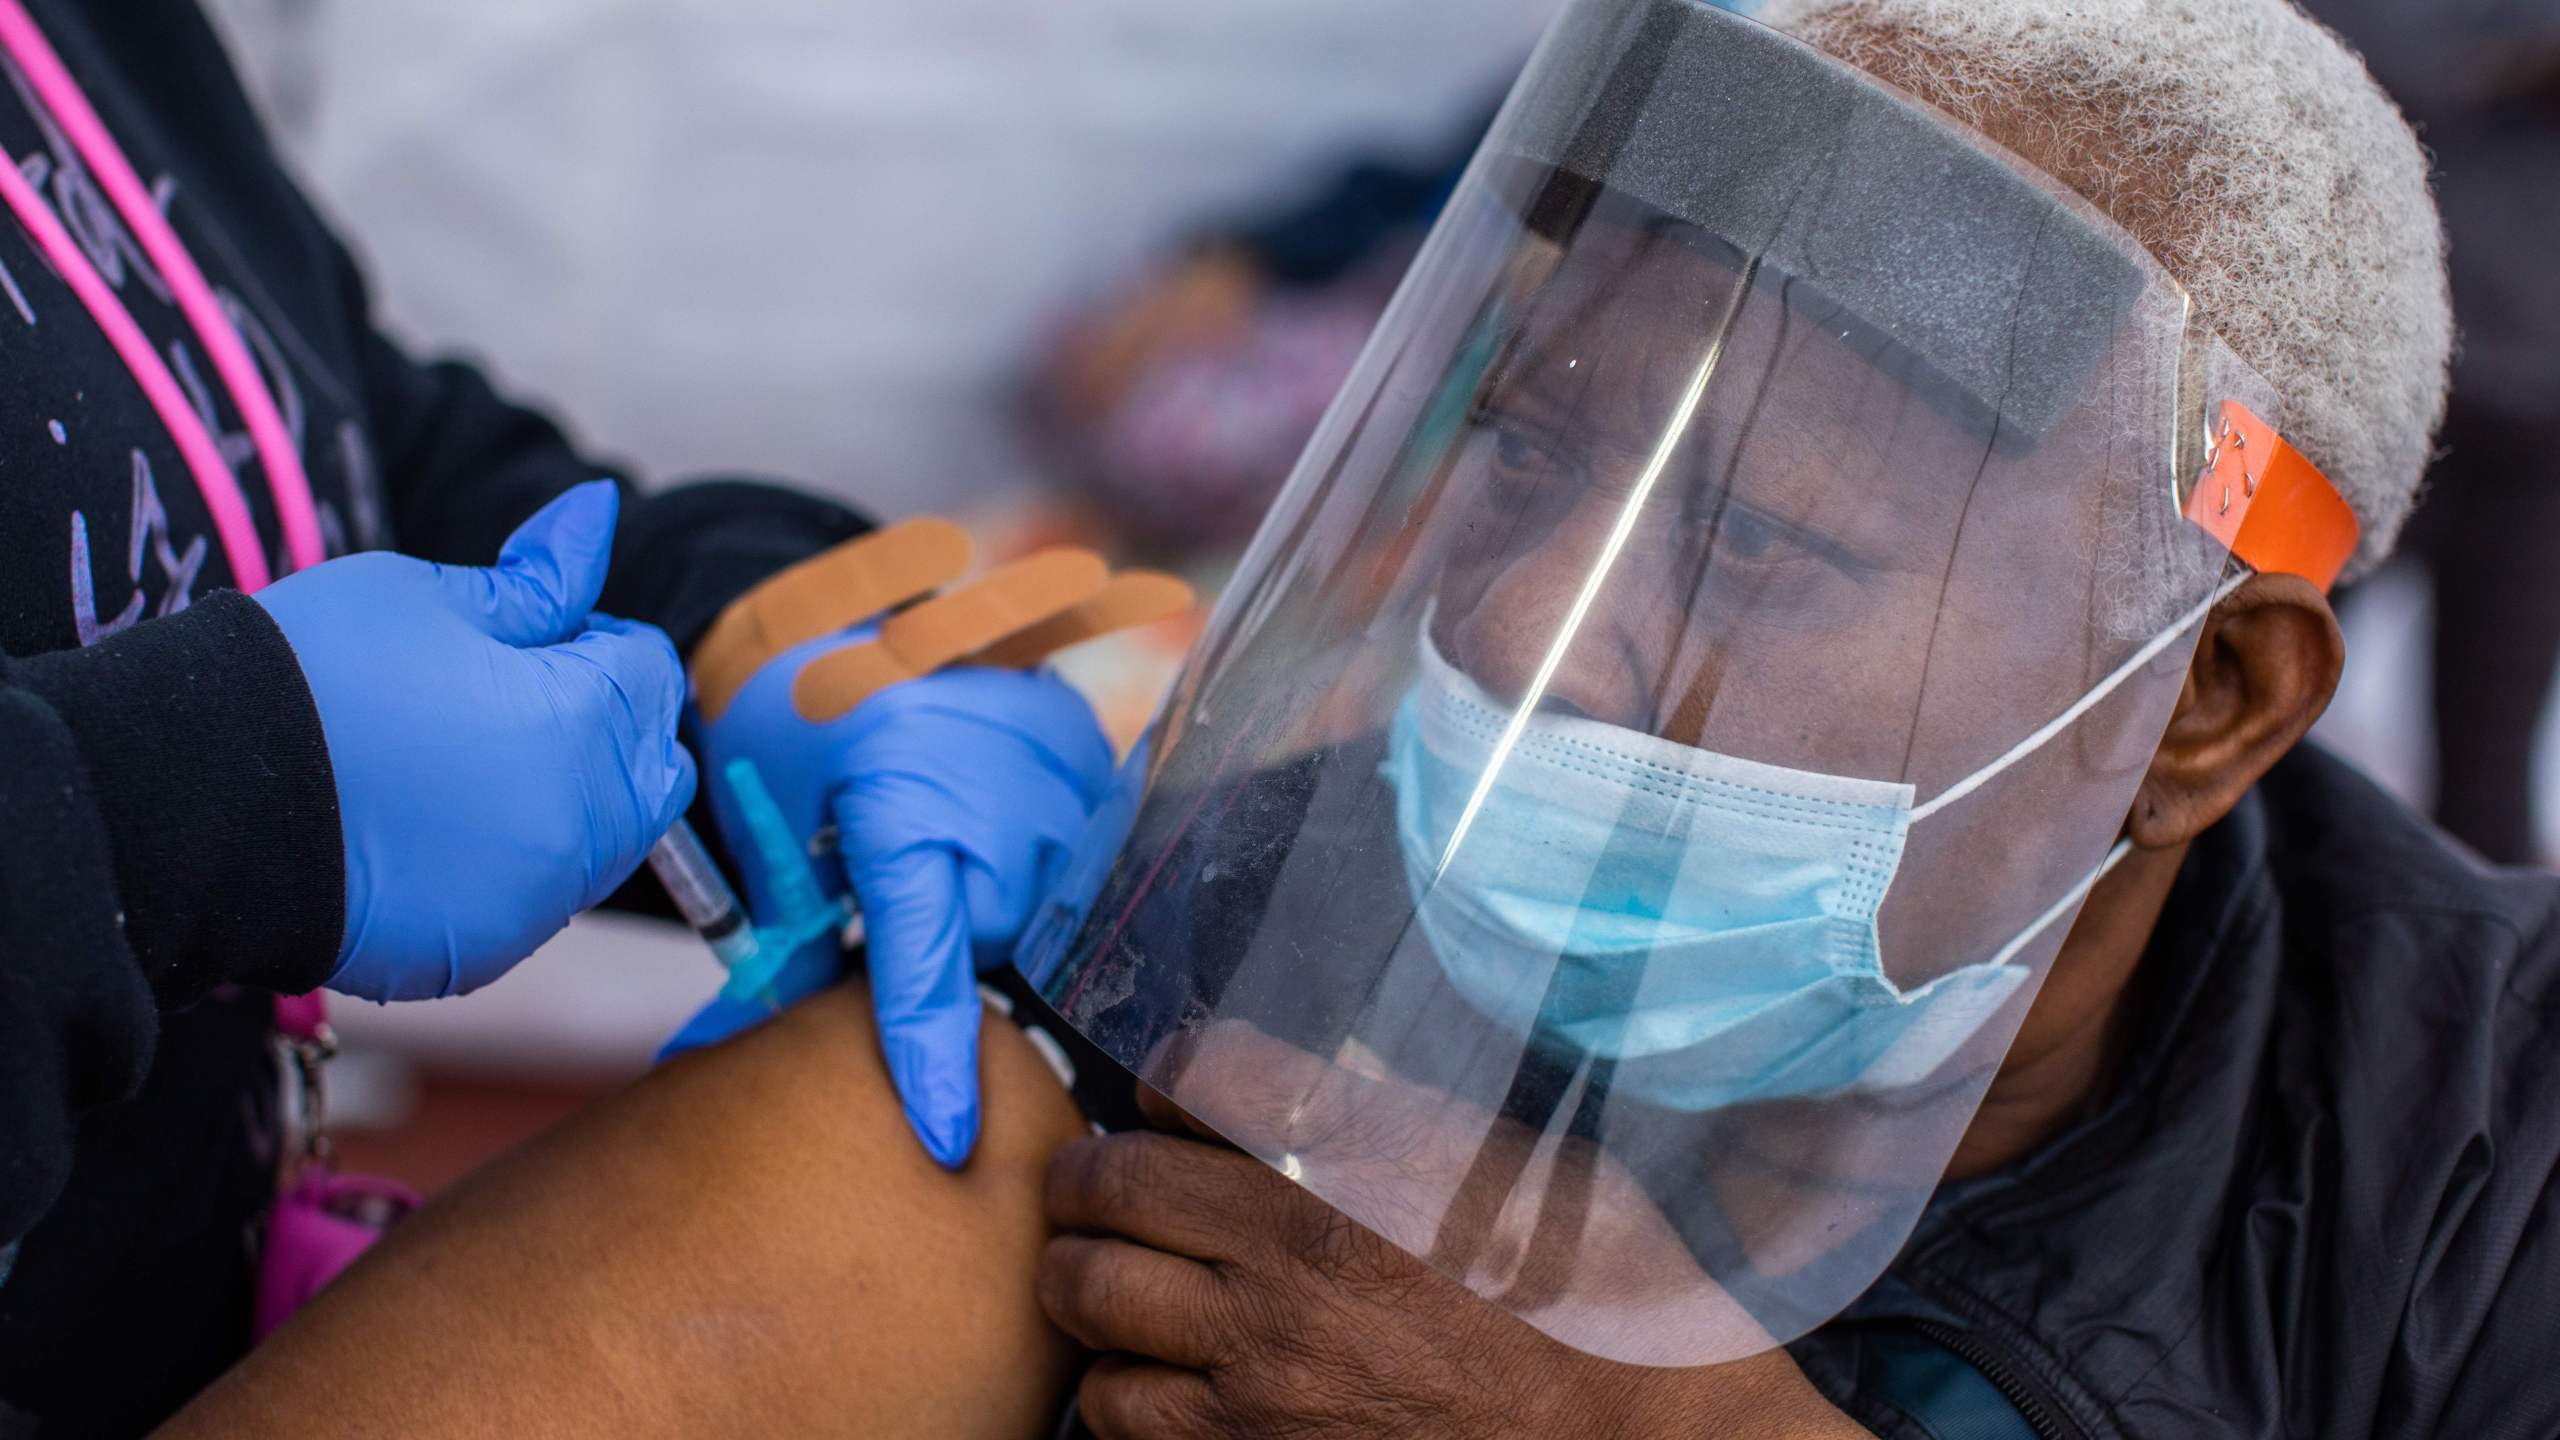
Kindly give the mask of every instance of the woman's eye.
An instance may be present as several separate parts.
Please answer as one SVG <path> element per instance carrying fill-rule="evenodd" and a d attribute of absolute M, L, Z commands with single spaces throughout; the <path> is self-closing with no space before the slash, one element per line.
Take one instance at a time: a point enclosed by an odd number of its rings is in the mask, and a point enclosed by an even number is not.
<path fill-rule="evenodd" d="M 1744 558 L 1755 559 L 1765 558 L 1784 538 L 1777 526 L 1746 510 L 1734 506 L 1728 509 L 1719 528 L 1718 547 Z"/>
<path fill-rule="evenodd" d="M 1496 455 L 1500 464 L 1509 469 L 1519 470 L 1546 463 L 1549 458 L 1545 449 L 1539 443 L 1518 430 L 1507 427 L 1498 427 L 1495 432 Z"/>

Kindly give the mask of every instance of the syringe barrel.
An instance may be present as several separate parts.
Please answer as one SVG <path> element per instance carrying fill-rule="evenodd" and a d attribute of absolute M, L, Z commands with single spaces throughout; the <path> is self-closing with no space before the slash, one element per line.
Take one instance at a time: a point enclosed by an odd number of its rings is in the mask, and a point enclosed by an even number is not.
<path fill-rule="evenodd" d="M 736 946 L 753 944 L 745 912 L 736 894 L 689 823 L 680 818 L 651 851 L 648 862 L 687 923 L 728 963 Z"/>

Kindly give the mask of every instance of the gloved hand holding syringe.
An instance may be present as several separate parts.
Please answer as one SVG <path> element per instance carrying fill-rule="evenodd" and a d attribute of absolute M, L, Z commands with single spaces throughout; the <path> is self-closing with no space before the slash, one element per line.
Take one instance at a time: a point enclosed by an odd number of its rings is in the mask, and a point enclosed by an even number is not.
<path fill-rule="evenodd" d="M 1049 655 L 1090 638 L 1178 615 L 1192 603 L 1189 587 L 1170 577 L 1133 571 L 1114 577 L 1095 555 L 1071 549 L 1044 550 L 938 595 L 968 566 L 968 538 L 950 523 L 924 518 L 888 528 L 785 571 L 730 606 L 695 650 L 692 672 L 705 779 L 747 895 L 743 904 L 688 826 L 676 826 L 650 858 L 681 911 L 731 971 L 721 996 L 670 1043 L 670 1051 L 713 1042 L 835 980 L 843 951 L 825 940 L 862 924 L 882 1046 L 911 1122 L 937 1160 L 958 1165 L 976 1137 L 976 969 L 1002 961 L 1108 782 L 1112 756 L 1083 699 L 1042 666 Z"/>

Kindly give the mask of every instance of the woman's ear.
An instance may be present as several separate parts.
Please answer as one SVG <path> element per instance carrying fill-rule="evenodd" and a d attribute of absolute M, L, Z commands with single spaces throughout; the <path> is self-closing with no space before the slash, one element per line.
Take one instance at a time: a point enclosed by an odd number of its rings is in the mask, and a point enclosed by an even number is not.
<path fill-rule="evenodd" d="M 2246 582 L 2208 616 L 2178 705 L 2131 811 L 2127 833 L 2143 849 L 2165 849 L 2190 841 L 2228 813 L 2253 784 L 2302 738 L 2329 705 L 2345 663 L 2342 632 L 2327 597 L 2307 580 L 2290 575 L 2259 575 Z"/>

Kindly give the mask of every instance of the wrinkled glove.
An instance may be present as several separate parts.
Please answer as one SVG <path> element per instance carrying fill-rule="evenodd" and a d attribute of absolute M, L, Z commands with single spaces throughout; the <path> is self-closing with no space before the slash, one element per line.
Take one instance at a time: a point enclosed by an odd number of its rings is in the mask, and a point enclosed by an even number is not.
<path fill-rule="evenodd" d="M 867 931 L 869 976 L 883 1051 L 910 1124 L 938 1163 L 955 1168 L 968 1158 L 978 1131 L 976 972 L 1009 960 L 1012 945 L 1066 863 L 1111 778 L 1110 748 L 1084 698 L 1053 674 L 974 667 L 943 671 L 883 688 L 833 722 L 811 723 L 794 708 L 791 688 L 804 666 L 859 640 L 859 634 L 830 637 L 788 649 L 762 667 L 706 731 L 706 753 L 717 774 L 738 758 L 751 759 L 794 835 L 816 839 L 832 825 L 834 856 L 817 866 L 828 893 L 854 892 Z M 750 908 L 761 922 L 783 908 L 730 785 L 714 785 L 715 810 L 732 854 L 742 858 Z M 773 984 L 785 1004 L 837 979 L 842 957 L 831 941 L 796 952 Z M 676 1047 L 716 1040 L 762 1017 L 764 1007 L 720 1000 L 689 1024 Z"/>
<path fill-rule="evenodd" d="M 295 652 L 319 713 L 336 781 L 345 851 L 346 925 L 332 990 L 381 1001 L 460 994 L 497 978 L 625 880 L 693 796 L 696 771 L 676 735 L 686 677 L 668 637 L 650 626 L 589 613 L 604 587 L 619 501 L 613 485 L 599 481 L 568 491 L 515 531 L 493 569 L 446 566 L 380 552 L 349 556 L 298 573 L 256 594 Z"/>

